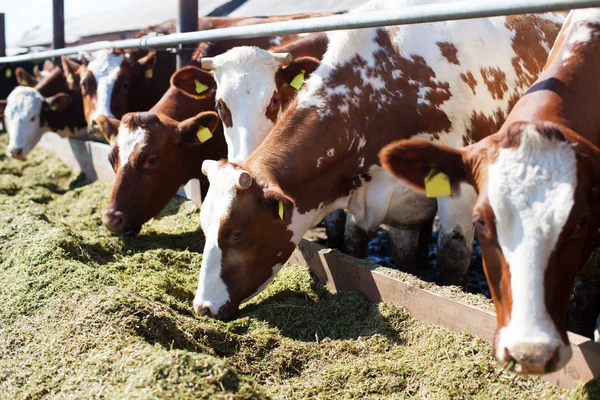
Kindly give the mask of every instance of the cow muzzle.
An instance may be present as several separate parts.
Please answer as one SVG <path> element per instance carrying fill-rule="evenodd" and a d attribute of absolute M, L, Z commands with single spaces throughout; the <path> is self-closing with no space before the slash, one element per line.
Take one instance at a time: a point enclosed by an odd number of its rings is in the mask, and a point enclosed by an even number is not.
<path fill-rule="evenodd" d="M 7 156 L 8 154 L 11 158 L 19 160 L 23 160 L 25 157 L 24 150 L 21 148 L 9 148 L 7 152 Z"/>
<path fill-rule="evenodd" d="M 115 234 L 130 236 L 133 236 L 139 233 L 141 226 L 137 227 L 131 228 L 131 224 L 129 224 L 125 214 L 123 212 L 112 209 L 108 209 L 103 212 L 102 221 L 106 228 L 111 232 Z"/>
<path fill-rule="evenodd" d="M 562 344 L 548 343 L 537 343 L 524 341 L 500 348 L 496 351 L 498 362 L 509 370 L 521 374 L 544 374 L 554 372 L 561 368 L 567 363 L 571 356 L 571 351 L 570 346 Z"/>

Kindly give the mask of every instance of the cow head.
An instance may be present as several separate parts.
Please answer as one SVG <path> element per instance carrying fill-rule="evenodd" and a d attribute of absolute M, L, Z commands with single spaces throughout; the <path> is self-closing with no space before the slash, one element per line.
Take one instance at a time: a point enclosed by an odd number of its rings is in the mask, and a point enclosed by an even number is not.
<path fill-rule="evenodd" d="M 217 86 L 216 99 L 218 112 L 223 122 L 225 135 L 228 147 L 228 160 L 232 162 L 242 162 L 254 151 L 272 129 L 280 116 L 295 96 L 302 83 L 319 65 L 319 61 L 311 57 L 301 57 L 291 62 L 289 53 L 275 54 L 256 47 L 235 47 L 221 55 L 211 58 L 202 58 L 202 68 L 213 70 Z"/>
<path fill-rule="evenodd" d="M 9 142 L 7 150 L 7 154 L 12 157 L 18 159 L 23 159 L 41 139 L 42 134 L 50 130 L 47 121 L 53 118 L 53 113 L 59 113 L 63 111 L 67 108 L 71 101 L 69 94 L 64 93 L 60 93 L 50 97 L 44 98 L 39 91 L 33 88 L 24 86 L 20 86 L 15 88 L 7 98 L 6 105 L 4 112 L 6 125 L 6 128 L 9 134 Z"/>
<path fill-rule="evenodd" d="M 458 150 L 422 141 L 402 141 L 386 147 L 381 154 L 381 161 L 388 171 L 418 190 L 423 190 L 425 178 L 433 168 L 448 175 L 454 194 L 463 182 L 471 183 L 478 191 L 478 199 L 473 214 L 473 221 L 482 250 L 484 266 L 497 314 L 497 327 L 494 344 L 494 356 L 500 363 L 519 373 L 545 373 L 561 369 L 571 357 L 566 328 L 566 313 L 570 291 L 576 274 L 587 260 L 593 249 L 600 218 L 598 195 L 600 172 L 600 151 L 585 140 L 570 141 L 558 126 L 547 123 L 519 123 L 464 149 Z"/>
<path fill-rule="evenodd" d="M 104 116 L 98 117 L 98 123 L 111 145 L 109 160 L 115 171 L 116 177 L 108 207 L 103 213 L 103 223 L 112 233 L 134 235 L 138 233 L 142 225 L 159 212 L 175 194 L 178 189 L 190 179 L 191 172 L 189 162 L 202 162 L 186 154 L 201 144 L 206 136 L 198 135 L 203 127 L 212 133 L 218 126 L 218 115 L 213 112 L 204 112 L 181 122 L 177 122 L 165 116 L 149 112 L 126 114 L 121 122 Z"/>
<path fill-rule="evenodd" d="M 276 187 L 264 188 L 253 179 L 250 174 L 235 164 L 207 160 L 203 162 L 202 171 L 209 178 L 210 188 L 202 206 L 200 220 L 206 239 L 197 291 L 194 301 L 194 309 L 197 314 L 222 319 L 230 318 L 237 312 L 239 305 L 264 289 L 284 264 L 295 248 L 295 244 L 292 240 L 293 233 L 289 228 L 294 210 L 294 202 Z"/>
<path fill-rule="evenodd" d="M 152 71 L 156 58 L 155 53 L 150 53 L 140 59 L 132 60 L 128 53 L 123 53 L 112 50 L 100 50 L 89 54 L 85 54 L 81 56 L 82 64 L 80 65 L 65 57 L 62 58 L 63 69 L 72 90 L 81 90 L 85 117 L 88 124 L 88 133 L 93 134 L 99 133 L 96 120 L 101 114 L 111 118 L 121 118 L 127 111 L 131 110 L 131 103 L 136 91 L 131 89 L 138 85 L 140 81 L 144 79 L 148 71 Z"/>

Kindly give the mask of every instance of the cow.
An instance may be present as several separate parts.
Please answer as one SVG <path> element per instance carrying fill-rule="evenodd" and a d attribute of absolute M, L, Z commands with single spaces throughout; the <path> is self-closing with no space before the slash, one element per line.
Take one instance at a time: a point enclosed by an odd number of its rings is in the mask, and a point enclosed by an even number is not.
<path fill-rule="evenodd" d="M 501 363 L 520 373 L 544 374 L 562 368 L 571 356 L 566 327 L 566 314 L 570 293 L 576 274 L 584 265 L 597 243 L 600 220 L 600 149 L 600 117 L 598 113 L 600 82 L 596 77 L 600 64 L 600 8 L 572 11 L 561 31 L 540 77 L 519 101 L 497 133 L 463 149 L 454 149 L 430 142 L 416 141 L 402 141 L 385 148 L 381 154 L 382 162 L 389 171 L 412 187 L 422 191 L 425 177 L 433 167 L 448 176 L 453 196 L 467 186 L 475 187 L 478 194 L 472 217 L 483 254 L 484 267 L 497 313 L 497 325 L 494 343 L 494 357 Z"/>
<path fill-rule="evenodd" d="M 117 120 L 103 117 L 99 118 L 101 128 L 108 140 L 114 134 L 118 139 L 122 132 L 134 131 L 138 128 L 143 129 L 147 138 L 144 147 L 146 151 L 156 154 L 161 160 L 176 159 L 182 163 L 164 163 L 154 167 L 154 182 L 137 180 L 135 168 L 124 169 L 113 163 L 117 177 L 113 187 L 109 204 L 103 215 L 103 222 L 111 232 L 119 234 L 137 234 L 143 224 L 160 211 L 175 194 L 178 188 L 192 178 L 199 178 L 205 195 L 208 181 L 201 171 L 201 161 L 208 158 L 216 160 L 227 156 L 227 150 L 223 135 L 223 127 L 220 123 L 213 133 L 213 138 L 206 144 L 189 148 L 182 146 L 169 146 L 164 142 L 153 138 L 163 136 L 165 129 L 162 124 L 156 123 L 138 127 L 135 123 L 150 118 L 147 116 L 137 118 L 131 113 L 120 128 Z M 171 79 L 170 88 L 163 97 L 149 112 L 158 116 L 159 120 L 169 118 L 176 121 L 182 121 L 204 111 L 213 110 L 215 106 L 216 83 L 212 75 L 208 72 L 196 67 L 190 66 L 177 71 Z M 112 140 L 113 152 L 119 152 L 119 140 Z M 155 188 L 160 188 L 160 193 L 149 194 Z"/>
<path fill-rule="evenodd" d="M 100 134 L 96 121 L 97 117 L 101 115 L 106 115 L 112 118 L 121 118 L 126 112 L 148 110 L 158 101 L 168 88 L 169 78 L 175 70 L 175 60 L 174 56 L 165 52 L 148 52 L 140 57 L 141 51 L 99 50 L 88 54 L 83 54 L 81 58 L 83 64 L 79 64 L 66 57 L 62 56 L 62 65 L 67 77 L 71 91 L 79 90 L 81 93 L 86 121 L 89 134 Z"/>
<path fill-rule="evenodd" d="M 465 185 L 459 197 L 430 199 L 397 180 L 379 165 L 378 153 L 385 145 L 402 138 L 423 138 L 461 148 L 479 135 L 490 134 L 502 123 L 511 107 L 537 77 L 565 15 L 548 14 L 540 16 L 529 15 L 346 31 L 329 33 L 329 45 L 320 66 L 307 81 L 295 100 L 267 137 L 245 162 L 205 161 L 202 170 L 209 177 L 210 187 L 201 211 L 200 222 L 206 238 L 198 287 L 193 304 L 196 313 L 222 319 L 232 318 L 242 303 L 263 289 L 287 260 L 305 232 L 331 211 L 343 208 L 351 214 L 365 238 L 382 223 L 397 225 L 417 224 L 432 218 L 438 205 L 441 226 L 439 235 L 437 259 L 445 279 L 451 282 L 462 281 L 469 263 L 474 230 L 471 219 L 471 210 L 476 198 L 475 190 Z M 358 12 L 380 8 L 376 1 L 360 8 Z"/>
<path fill-rule="evenodd" d="M 201 172 L 201 162 L 208 158 L 220 158 L 226 155 L 226 146 L 221 125 L 217 113 L 206 111 L 214 108 L 214 81 L 209 73 L 189 65 L 179 70 L 172 76 L 169 89 L 158 103 L 147 112 L 127 113 L 121 121 L 103 116 L 98 117 L 98 124 L 111 146 L 109 160 L 116 174 L 108 206 L 103 212 L 102 220 L 107 229 L 116 234 L 134 235 L 140 232 L 141 226 L 159 212 L 176 193 L 179 188 L 194 178 L 199 178 L 203 188 L 207 187 L 206 179 Z M 191 96 L 180 90 L 178 86 L 196 87 L 197 83 L 207 89 L 200 95 Z M 199 130 L 199 125 L 210 130 L 210 136 L 205 132 L 204 143 L 195 135 Z"/>
<path fill-rule="evenodd" d="M 56 67 L 52 73 L 34 87 L 20 86 L 16 87 L 7 98 L 7 104 L 5 110 L 5 117 L 6 127 L 9 134 L 9 142 L 6 153 L 14 159 L 23 159 L 39 141 L 43 133 L 53 131 L 64 137 L 78 135 L 85 132 L 85 122 L 80 92 L 76 91 L 70 91 L 65 76 L 60 68 Z"/>

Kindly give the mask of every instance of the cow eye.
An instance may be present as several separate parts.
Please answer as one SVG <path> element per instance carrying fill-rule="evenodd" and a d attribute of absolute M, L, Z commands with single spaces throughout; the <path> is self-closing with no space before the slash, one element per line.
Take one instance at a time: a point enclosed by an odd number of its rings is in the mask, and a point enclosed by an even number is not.
<path fill-rule="evenodd" d="M 487 228 L 485 220 L 481 215 L 476 214 L 476 215 L 473 216 L 473 223 L 479 231 L 480 230 L 486 230 Z"/>
<path fill-rule="evenodd" d="M 236 241 L 240 239 L 244 236 L 245 231 L 241 229 L 237 229 L 233 231 L 232 231 L 230 235 L 232 241 Z"/>
<path fill-rule="evenodd" d="M 277 107 L 279 105 L 279 101 L 277 97 L 273 97 L 271 101 L 271 106 L 273 107 Z"/>
<path fill-rule="evenodd" d="M 35 115 L 31 117 L 30 120 L 31 122 L 35 121 L 36 117 Z"/>
<path fill-rule="evenodd" d="M 156 156 L 152 156 L 148 158 L 146 162 L 149 167 L 156 165 L 158 162 L 158 157 Z"/>

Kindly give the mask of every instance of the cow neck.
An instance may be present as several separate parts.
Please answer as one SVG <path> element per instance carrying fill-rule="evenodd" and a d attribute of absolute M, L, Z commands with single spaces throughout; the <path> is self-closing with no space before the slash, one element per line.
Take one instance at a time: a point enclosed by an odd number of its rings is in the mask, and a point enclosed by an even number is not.
<path fill-rule="evenodd" d="M 203 111 L 213 111 L 215 102 L 214 96 L 208 96 L 203 99 L 195 99 L 190 96 L 185 94 L 179 89 L 171 86 L 162 97 L 149 111 L 158 114 L 165 115 L 174 120 L 179 122 L 192 117 Z"/>
<path fill-rule="evenodd" d="M 224 138 L 223 127 L 221 123 L 219 123 L 216 130 L 212 133 L 212 138 L 208 140 L 201 145 L 196 145 L 185 149 L 182 155 L 186 173 L 185 182 L 191 179 L 198 179 L 205 180 L 205 176 L 202 172 L 202 167 L 203 161 L 207 159 L 214 160 L 219 160 L 227 156 L 227 146 Z"/>
<path fill-rule="evenodd" d="M 600 35 L 600 24 L 591 24 L 587 27 L 582 26 L 586 22 L 576 22 L 574 27 L 563 32 L 557 40 L 556 46 L 560 46 L 561 50 L 557 54 L 553 51 L 548 63 L 538 80 L 520 101 L 505 126 L 514 121 L 525 120 L 537 120 L 554 122 L 576 132 L 596 145 L 600 145 L 600 102 L 597 95 L 600 91 L 600 80 L 594 78 L 600 68 L 600 40 L 594 40 L 572 43 L 573 37 L 578 34 L 577 30 L 590 28 L 594 31 L 591 36 Z"/>

